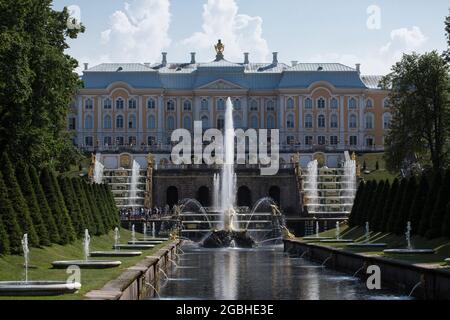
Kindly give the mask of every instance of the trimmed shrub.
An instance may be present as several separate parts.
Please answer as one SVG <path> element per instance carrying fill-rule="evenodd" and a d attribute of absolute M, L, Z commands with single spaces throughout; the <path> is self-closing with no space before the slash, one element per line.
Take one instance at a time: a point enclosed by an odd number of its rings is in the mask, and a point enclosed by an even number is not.
<path fill-rule="evenodd" d="M 368 213 L 367 222 L 369 222 L 372 229 L 374 224 L 377 219 L 376 218 L 376 214 L 377 204 L 380 203 L 382 195 L 383 195 L 384 186 L 385 182 L 384 181 L 380 181 L 377 185 L 375 192 L 372 197 L 372 201 L 370 203 L 370 207 Z"/>
<path fill-rule="evenodd" d="M 399 180 L 396 178 L 393 183 L 389 193 L 389 195 L 385 203 L 385 205 L 383 209 L 383 217 L 382 222 L 380 227 L 380 231 L 387 232 L 392 208 L 393 207 L 395 198 L 398 192 L 399 186 Z"/>
<path fill-rule="evenodd" d="M 409 219 L 411 206 L 412 204 L 411 197 L 416 193 L 417 185 L 416 180 L 413 175 L 408 181 L 405 188 L 399 209 L 399 212 L 395 224 L 394 228 L 394 232 L 399 235 L 403 233 Z"/>
<path fill-rule="evenodd" d="M 93 190 L 92 185 L 89 184 L 85 182 L 84 181 L 83 186 L 88 202 L 91 209 L 93 219 L 95 226 L 95 233 L 96 235 L 100 235 L 105 234 L 105 227 L 104 227 L 100 211 L 96 204 L 93 194 Z"/>
<path fill-rule="evenodd" d="M 375 231 L 384 231 L 380 228 L 382 228 L 382 223 L 384 212 L 384 208 L 387 200 L 389 196 L 389 194 L 391 187 L 389 181 L 390 180 L 385 180 L 381 196 L 379 200 L 376 205 L 375 212 L 375 213 L 371 222 L 371 228 Z"/>
<path fill-rule="evenodd" d="M 412 233 L 414 234 L 418 234 L 419 227 L 421 218 L 421 214 L 429 191 L 429 187 L 428 180 L 424 173 L 421 177 L 420 181 L 413 198 L 410 210 L 409 221 L 411 221 Z"/>
<path fill-rule="evenodd" d="M 443 183 L 442 183 L 431 215 L 430 226 L 429 230 L 426 232 L 425 236 L 429 239 L 437 238 L 443 236 L 442 229 L 442 224 L 445 219 L 446 213 L 446 207 L 449 202 L 450 194 L 450 171 L 447 171 L 445 175 Z"/>
<path fill-rule="evenodd" d="M 407 179 L 402 179 L 392 205 L 388 222 L 387 229 L 388 232 L 396 233 L 396 229 L 398 218 L 399 220 L 400 213 L 400 209 L 402 202 L 404 193 L 405 193 L 407 185 Z"/>
<path fill-rule="evenodd" d="M 13 254 L 20 254 L 22 250 L 21 247 L 21 239 L 22 237 L 20 228 L 13 208 L 8 196 L 7 188 L 4 182 L 2 173 L 0 171 L 0 213 L 2 221 L 2 224 L 8 236 L 9 248 L 9 252 Z"/>
<path fill-rule="evenodd" d="M 8 235 L 5 228 L 3 224 L 3 220 L 1 214 L 0 217 L 0 255 L 6 255 L 10 254 L 10 246 L 9 242 Z"/>
<path fill-rule="evenodd" d="M 70 216 L 77 238 L 82 238 L 84 234 L 84 230 L 86 229 L 86 225 L 83 217 L 81 213 L 81 210 L 78 203 L 75 198 L 76 197 L 73 191 L 71 183 L 69 178 L 62 177 L 58 177 L 58 181 L 62 194 L 64 198 L 65 204 Z"/>
<path fill-rule="evenodd" d="M 33 223 L 28 206 L 22 193 L 19 185 L 15 175 L 15 171 L 6 153 L 2 154 L 2 169 L 4 181 L 7 189 L 9 199 L 13 207 L 13 209 L 18 219 L 19 226 L 21 229 L 22 234 L 27 233 L 30 245 L 31 246 L 35 247 L 39 246 L 39 239 L 35 229 Z"/>
<path fill-rule="evenodd" d="M 80 209 L 84 218 L 86 228 L 90 230 L 91 232 L 95 234 L 97 229 L 94 222 L 92 213 L 86 196 L 85 191 L 82 185 L 84 183 L 81 179 L 77 178 L 72 178 L 71 181 L 74 191 L 76 195 L 76 199 L 79 203 Z"/>
<path fill-rule="evenodd" d="M 419 228 L 419 235 L 424 236 L 430 227 L 431 217 L 434 207 L 435 202 L 436 202 L 440 187 L 441 187 L 442 178 L 440 173 L 435 173 L 432 180 L 425 204 L 424 205 L 421 215 L 421 218 Z"/>
<path fill-rule="evenodd" d="M 373 197 L 374 197 L 377 185 L 377 182 L 373 180 L 373 181 L 368 181 L 367 186 L 362 203 L 360 207 L 360 213 L 358 217 L 358 225 L 363 227 L 368 220 L 370 208 Z"/>

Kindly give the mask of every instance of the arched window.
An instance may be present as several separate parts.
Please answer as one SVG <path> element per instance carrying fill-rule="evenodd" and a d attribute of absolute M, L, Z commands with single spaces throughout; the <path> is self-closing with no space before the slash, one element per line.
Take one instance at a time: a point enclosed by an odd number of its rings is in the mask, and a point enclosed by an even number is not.
<path fill-rule="evenodd" d="M 267 118 L 267 129 L 275 129 L 275 120 L 273 116 L 271 115 L 270 114 Z"/>
<path fill-rule="evenodd" d="M 268 112 L 273 112 L 275 109 L 274 105 L 274 101 L 272 100 L 268 100 L 266 106 Z"/>
<path fill-rule="evenodd" d="M 167 111 L 172 112 L 170 111 L 175 111 L 175 102 L 173 100 L 169 100 L 168 102 L 167 100 Z"/>
<path fill-rule="evenodd" d="M 124 119 L 122 115 L 118 115 L 116 119 L 116 128 L 119 129 L 123 129 L 124 127 Z"/>
<path fill-rule="evenodd" d="M 255 129 L 259 128 L 259 124 L 258 117 L 256 116 L 252 116 L 251 119 L 251 126 L 254 130 Z"/>
<path fill-rule="evenodd" d="M 390 129 L 391 124 L 392 120 L 392 117 L 390 113 L 385 113 L 383 116 L 383 129 Z"/>
<path fill-rule="evenodd" d="M 203 130 L 208 129 L 210 125 L 209 123 L 209 119 L 208 116 L 205 115 L 201 118 Z"/>
<path fill-rule="evenodd" d="M 313 122 L 312 115 L 309 114 L 305 116 L 305 128 L 313 128 Z"/>
<path fill-rule="evenodd" d="M 175 121 L 174 117 L 171 116 L 167 118 L 167 129 L 172 131 L 175 130 Z"/>
<path fill-rule="evenodd" d="M 85 129 L 91 130 L 92 128 L 93 130 L 93 119 L 91 115 L 87 115 L 85 118 Z"/>
<path fill-rule="evenodd" d="M 308 99 L 305 99 L 305 109 L 312 109 L 312 100 L 310 98 L 306 98 Z"/>
<path fill-rule="evenodd" d="M 336 114 L 332 114 L 331 116 L 330 123 L 330 127 L 333 128 L 338 128 L 338 116 Z"/>
<path fill-rule="evenodd" d="M 237 128 L 242 128 L 242 124 L 241 117 L 238 115 L 237 114 L 234 118 L 234 127 Z"/>
<path fill-rule="evenodd" d="M 390 108 L 391 105 L 390 102 L 389 98 L 385 98 L 383 102 L 384 109 L 385 108 Z"/>
<path fill-rule="evenodd" d="M 147 103 L 147 105 L 148 109 L 152 110 L 156 109 L 156 103 L 154 99 L 152 98 L 150 98 Z"/>
<path fill-rule="evenodd" d="M 338 100 L 336 98 L 332 98 L 331 101 L 331 109 L 338 109 Z"/>
<path fill-rule="evenodd" d="M 225 103 L 224 99 L 220 98 L 219 100 L 218 98 L 217 105 L 217 109 L 220 110 L 225 110 Z"/>
<path fill-rule="evenodd" d="M 103 120 L 103 128 L 106 129 L 112 129 L 112 119 L 110 115 L 106 115 Z"/>
<path fill-rule="evenodd" d="M 349 118 L 349 128 L 353 129 L 357 128 L 357 116 L 355 114 L 351 114 Z"/>
<path fill-rule="evenodd" d="M 133 98 L 128 101 L 129 109 L 136 109 L 137 107 L 137 103 L 136 99 Z"/>
<path fill-rule="evenodd" d="M 250 105 L 250 111 L 258 111 L 258 102 L 255 100 L 251 100 Z"/>
<path fill-rule="evenodd" d="M 217 129 L 221 130 L 224 129 L 225 125 L 225 121 L 223 117 L 224 116 L 219 116 L 217 119 Z"/>
<path fill-rule="evenodd" d="M 369 113 L 365 115 L 365 129 L 374 129 L 374 115 L 371 113 Z"/>
<path fill-rule="evenodd" d="M 111 108 L 112 110 L 112 104 L 111 99 L 108 98 L 104 100 L 103 105 L 104 109 L 110 110 Z"/>
<path fill-rule="evenodd" d="M 317 108 L 320 109 L 324 109 L 326 106 L 326 102 L 324 98 L 319 98 L 317 101 Z"/>
<path fill-rule="evenodd" d="M 116 101 L 116 109 L 120 110 L 124 109 L 124 102 L 123 98 L 118 98 Z"/>
<path fill-rule="evenodd" d="M 292 115 L 288 115 L 286 124 L 287 128 L 292 129 L 296 126 L 295 125 L 294 116 Z"/>
<path fill-rule="evenodd" d="M 355 98 L 351 98 L 348 103 L 348 107 L 352 109 L 355 109 L 357 106 L 357 102 Z"/>
<path fill-rule="evenodd" d="M 294 99 L 290 98 L 288 98 L 287 103 L 287 109 L 294 109 Z"/>
<path fill-rule="evenodd" d="M 154 116 L 152 115 L 150 115 L 147 120 L 147 128 L 150 130 L 152 130 L 156 129 L 156 121 Z"/>
<path fill-rule="evenodd" d="M 87 100 L 86 98 L 85 105 L 85 109 L 88 110 L 92 110 L 93 108 L 93 100 L 89 98 Z"/>
<path fill-rule="evenodd" d="M 136 129 L 136 115 L 132 114 L 130 116 L 129 114 L 128 121 L 128 128 L 131 129 Z"/>
<path fill-rule="evenodd" d="M 185 116 L 183 122 L 183 127 L 188 130 L 191 130 L 192 128 L 192 122 L 190 117 L 189 116 Z"/>
<path fill-rule="evenodd" d="M 235 99 L 233 105 L 235 110 L 239 110 L 237 111 L 241 110 L 241 100 L 239 99 Z"/>
<path fill-rule="evenodd" d="M 201 104 L 201 108 L 203 111 L 207 111 L 209 106 L 208 100 L 206 99 L 202 99 Z"/>
<path fill-rule="evenodd" d="M 190 100 L 185 100 L 183 104 L 183 107 L 184 111 L 191 111 L 192 109 L 192 104 Z"/>
<path fill-rule="evenodd" d="M 373 100 L 371 99 L 367 99 L 366 102 L 366 108 L 373 108 Z"/>
<path fill-rule="evenodd" d="M 323 115 L 319 115 L 318 118 L 318 128 L 325 128 L 326 126 L 325 116 Z"/>

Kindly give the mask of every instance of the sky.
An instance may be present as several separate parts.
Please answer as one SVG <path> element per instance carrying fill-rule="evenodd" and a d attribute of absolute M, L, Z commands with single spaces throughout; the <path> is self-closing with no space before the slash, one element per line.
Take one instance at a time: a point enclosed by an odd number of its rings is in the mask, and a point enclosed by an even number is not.
<path fill-rule="evenodd" d="M 386 74 L 403 53 L 417 52 L 421 53 L 437 50 L 441 52 L 447 48 L 443 23 L 450 6 L 448 0 L 339 0 L 126 0 L 54 0 L 54 9 L 59 10 L 66 6 L 86 28 L 86 32 L 74 40 L 70 40 L 68 53 L 78 59 L 80 66 L 88 62 L 90 66 L 110 62 L 129 62 L 152 63 L 161 61 L 161 52 L 168 52 L 168 62 L 190 62 L 190 52 L 197 52 L 197 62 L 209 62 L 215 58 L 214 45 L 220 37 L 225 45 L 225 59 L 235 62 L 243 62 L 243 52 L 250 52 L 250 62 L 269 62 L 272 58 L 272 52 L 279 52 L 279 62 L 337 62 L 352 66 L 360 62 L 362 74 Z"/>

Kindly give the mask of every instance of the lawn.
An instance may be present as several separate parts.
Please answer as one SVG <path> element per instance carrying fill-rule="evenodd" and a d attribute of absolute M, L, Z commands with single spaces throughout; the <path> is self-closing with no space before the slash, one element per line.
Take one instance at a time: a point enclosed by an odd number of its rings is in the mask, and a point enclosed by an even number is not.
<path fill-rule="evenodd" d="M 441 238 L 430 240 L 420 237 L 412 237 L 411 240 L 414 248 L 421 249 L 435 249 L 437 254 L 425 255 L 401 255 L 387 254 L 383 253 L 383 249 L 376 249 L 372 248 L 368 249 L 354 248 L 349 248 L 344 244 L 339 244 L 314 242 L 314 244 L 331 247 L 346 251 L 367 255 L 373 255 L 385 258 L 399 260 L 409 263 L 425 265 L 431 267 L 442 267 L 446 266 L 445 261 L 446 258 L 450 258 L 450 239 L 446 238 Z M 372 232 L 370 236 L 370 241 L 384 243 L 388 244 L 387 248 L 404 248 L 407 246 L 405 237 L 387 233 L 374 233 Z M 353 239 L 356 241 L 364 241 L 365 237 L 365 233 L 364 228 L 349 228 L 346 226 L 342 226 L 341 229 L 343 239 Z M 320 234 L 320 236 L 327 237 L 335 237 L 335 229 L 332 229 Z M 312 241 L 304 241 L 310 243 Z"/>
<path fill-rule="evenodd" d="M 391 183 L 395 179 L 395 175 L 386 170 L 386 166 L 385 161 L 383 157 L 385 153 L 368 153 L 357 156 L 357 160 L 361 168 L 362 177 L 367 181 L 372 180 L 380 181 L 388 179 Z M 363 168 L 364 161 L 366 164 L 366 170 L 371 172 L 368 174 L 363 174 Z M 379 167 L 376 171 L 376 164 L 378 161 Z"/>
<path fill-rule="evenodd" d="M 55 245 L 41 249 L 33 248 L 30 251 L 30 259 L 29 280 L 51 280 L 66 281 L 69 275 L 64 270 L 52 269 L 51 262 L 57 260 L 83 260 L 83 248 L 82 239 L 73 244 L 64 246 Z M 166 243 L 156 246 L 151 250 L 144 250 L 140 257 L 122 258 L 92 258 L 100 260 L 118 260 L 123 262 L 119 268 L 96 270 L 81 269 L 81 281 L 82 287 L 80 291 L 76 294 L 51 297 L 40 297 L 31 299 L 64 299 L 69 300 L 82 299 L 85 294 L 92 290 L 101 288 L 108 282 L 118 277 L 124 269 L 134 265 L 147 256 L 150 256 L 168 243 Z M 24 279 L 23 257 L 19 256 L 0 256 L 0 280 L 5 281 L 19 281 Z M 97 237 L 92 237 L 91 242 L 91 251 L 111 251 L 114 240 L 114 231 L 108 235 Z M 131 238 L 131 233 L 127 230 L 121 229 L 121 243 L 127 243 Z M 14 299 L 14 297 L 0 297 L 0 299 Z"/>

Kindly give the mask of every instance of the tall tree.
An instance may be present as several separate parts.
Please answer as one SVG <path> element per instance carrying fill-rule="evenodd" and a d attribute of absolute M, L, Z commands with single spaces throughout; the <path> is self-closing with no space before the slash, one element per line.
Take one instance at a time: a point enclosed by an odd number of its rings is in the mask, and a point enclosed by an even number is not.
<path fill-rule="evenodd" d="M 437 198 L 430 216 L 430 226 L 425 234 L 427 238 L 431 239 L 440 237 L 442 235 L 442 225 L 445 220 L 446 210 L 447 205 L 450 201 L 450 170 L 447 170 L 440 188 L 438 192 Z"/>
<path fill-rule="evenodd" d="M 429 162 L 434 170 L 439 170 L 445 167 L 449 153 L 448 147 L 450 115 L 449 104 L 449 66 L 436 51 L 421 55 L 415 54 L 405 54 L 401 60 L 392 67 L 392 72 L 384 78 L 382 82 L 384 88 L 390 90 L 389 96 L 393 117 L 390 131 L 387 138 L 386 153 L 386 158 L 389 169 L 398 171 L 405 159 L 419 157 L 425 164 Z"/>
<path fill-rule="evenodd" d="M 421 177 L 420 181 L 413 198 L 412 197 L 411 211 L 410 209 L 409 221 L 411 221 L 411 225 L 413 234 L 418 234 L 420 223 L 422 211 L 427 198 L 427 195 L 429 191 L 429 186 L 427 177 L 424 173 Z"/>
<path fill-rule="evenodd" d="M 406 183 L 406 188 L 405 188 L 399 209 L 399 213 L 398 214 L 396 222 L 395 220 L 394 232 L 399 235 L 403 233 L 407 224 L 409 220 L 411 206 L 412 204 L 411 197 L 415 194 L 417 187 L 416 179 L 413 175 Z"/>
<path fill-rule="evenodd" d="M 86 225 L 78 203 L 75 198 L 75 195 L 69 178 L 65 177 L 58 177 L 58 182 L 62 193 L 64 198 L 65 204 L 70 215 L 73 227 L 78 238 L 81 238 L 84 234 L 84 230 L 86 229 Z"/>
<path fill-rule="evenodd" d="M 445 56 L 446 61 L 450 63 L 450 16 L 449 14 L 446 18 L 445 23 L 445 29 L 447 44 L 447 49 L 444 53 L 444 58 Z"/>
<path fill-rule="evenodd" d="M 8 235 L 5 228 L 3 224 L 2 216 L 0 214 L 0 255 L 6 255 L 10 254 L 10 247 Z"/>
<path fill-rule="evenodd" d="M 8 193 L 6 185 L 5 185 L 2 173 L 0 171 L 0 215 L 1 215 L 4 228 L 6 230 L 8 237 L 10 252 L 14 254 L 19 254 L 21 251 L 21 230 L 18 223 L 13 207 L 9 198 L 8 197 Z"/>
<path fill-rule="evenodd" d="M 383 210 L 383 217 L 380 229 L 380 231 L 387 232 L 389 229 L 389 224 L 392 206 L 394 205 L 395 198 L 396 198 L 399 187 L 399 180 L 396 178 L 393 183 L 391 188 Z"/>
<path fill-rule="evenodd" d="M 376 231 L 383 231 L 382 229 L 383 217 L 383 211 L 387 200 L 389 196 L 390 190 L 391 188 L 389 180 L 386 180 L 383 189 L 382 194 L 380 199 L 376 205 L 375 212 L 374 216 L 371 222 L 371 228 Z"/>
<path fill-rule="evenodd" d="M 433 179 L 425 202 L 422 210 L 420 223 L 419 227 L 418 234 L 424 236 L 429 229 L 431 221 L 431 217 L 439 190 L 441 186 L 442 180 L 441 173 L 435 172 L 433 175 Z"/>

